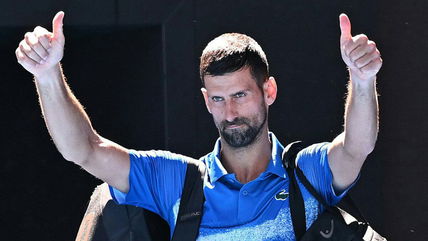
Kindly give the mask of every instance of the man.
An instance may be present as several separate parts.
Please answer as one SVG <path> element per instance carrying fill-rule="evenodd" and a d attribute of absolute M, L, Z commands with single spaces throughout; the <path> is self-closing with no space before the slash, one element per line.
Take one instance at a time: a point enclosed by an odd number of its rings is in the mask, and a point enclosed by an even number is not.
<path fill-rule="evenodd" d="M 206 199 L 198 240 L 295 240 L 287 196 L 288 190 L 288 178 L 281 162 L 282 146 L 273 133 L 268 131 L 268 108 L 276 100 L 277 88 L 275 79 L 269 76 L 267 59 L 261 47 L 251 38 L 245 35 L 233 33 L 219 36 L 208 44 L 201 57 L 200 74 L 204 86 L 201 90 L 208 110 L 212 115 L 220 136 L 216 143 L 213 151 L 202 158 L 207 167 L 207 177 L 204 183 L 204 194 Z M 18 62 L 34 76 L 42 110 L 49 132 L 64 158 L 79 165 L 93 175 L 108 183 L 113 198 L 120 203 L 140 206 L 157 213 L 169 223 L 173 234 L 186 170 L 186 163 L 192 159 L 165 151 L 140 151 L 130 150 L 102 137 L 94 130 L 86 113 L 67 85 L 59 63 L 62 58 L 65 40 L 62 29 L 63 12 L 59 12 L 53 19 L 53 33 L 37 26 L 32 32 L 26 34 L 16 51 Z M 344 132 L 330 143 L 315 144 L 298 153 L 297 163 L 314 186 L 331 205 L 337 203 L 354 183 L 367 156 L 374 148 L 378 130 L 376 82 L 376 75 L 382 64 L 379 52 L 373 42 L 364 35 L 352 36 L 350 20 L 343 14 L 339 17 L 341 31 L 340 46 L 343 59 L 349 68 L 350 77 L 348 96 L 346 104 Z M 300 185 L 305 203 L 307 226 L 311 225 L 321 211 L 321 205 Z"/>

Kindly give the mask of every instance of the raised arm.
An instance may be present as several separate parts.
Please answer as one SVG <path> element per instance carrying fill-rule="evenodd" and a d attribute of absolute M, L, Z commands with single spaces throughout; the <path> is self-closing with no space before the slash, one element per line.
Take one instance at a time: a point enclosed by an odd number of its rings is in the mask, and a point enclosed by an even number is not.
<path fill-rule="evenodd" d="M 335 138 L 328 152 L 329 163 L 333 174 L 333 184 L 336 190 L 343 190 L 354 182 L 358 175 L 367 155 L 371 153 L 374 148 L 377 137 L 378 129 L 378 105 L 376 87 L 376 75 L 381 67 L 382 61 L 380 54 L 373 41 L 368 40 L 367 36 L 362 34 L 353 37 L 351 34 L 351 24 L 349 19 L 344 13 L 339 16 L 341 33 L 340 44 L 342 57 L 349 69 L 350 79 L 348 85 L 348 94 L 345 107 L 344 128 L 344 132 Z"/>
<path fill-rule="evenodd" d="M 42 111 L 48 130 L 56 146 L 65 159 L 76 163 L 90 173 L 122 191 L 128 192 L 129 157 L 126 149 L 98 135 L 92 126 L 90 120 L 81 105 L 68 86 L 59 63 L 63 56 L 65 40 L 63 32 L 63 24 L 64 12 L 58 12 L 53 19 L 53 33 L 39 26 L 35 28 L 33 32 L 27 32 L 16 50 L 16 56 L 19 63 L 28 71 L 33 74 Z"/>

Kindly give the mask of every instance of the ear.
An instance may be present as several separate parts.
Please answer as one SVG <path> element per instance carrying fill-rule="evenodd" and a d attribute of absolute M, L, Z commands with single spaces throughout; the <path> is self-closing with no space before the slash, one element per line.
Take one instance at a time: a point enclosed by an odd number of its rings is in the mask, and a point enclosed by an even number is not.
<path fill-rule="evenodd" d="M 276 98 L 277 94 L 277 85 L 275 80 L 274 77 L 269 77 L 265 82 L 263 85 L 263 88 L 265 101 L 268 106 L 273 104 Z"/>
<path fill-rule="evenodd" d="M 209 113 L 211 113 L 211 111 L 208 102 L 209 104 L 208 100 L 208 96 L 207 91 L 205 88 L 201 88 L 202 95 L 203 95 L 206 107 Z"/>

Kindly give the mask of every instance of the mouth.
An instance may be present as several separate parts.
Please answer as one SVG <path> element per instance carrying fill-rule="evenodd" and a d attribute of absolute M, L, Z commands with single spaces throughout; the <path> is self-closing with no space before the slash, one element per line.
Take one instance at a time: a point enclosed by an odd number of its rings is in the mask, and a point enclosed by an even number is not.
<path fill-rule="evenodd" d="M 235 120 L 230 122 L 228 121 L 223 121 L 222 124 L 222 130 L 224 131 L 228 130 L 230 131 L 244 128 L 250 125 L 243 119 L 237 119 Z"/>
<path fill-rule="evenodd" d="M 243 126 L 243 124 L 233 124 L 235 125 L 230 125 L 226 126 L 226 129 L 235 129 L 239 128 Z"/>

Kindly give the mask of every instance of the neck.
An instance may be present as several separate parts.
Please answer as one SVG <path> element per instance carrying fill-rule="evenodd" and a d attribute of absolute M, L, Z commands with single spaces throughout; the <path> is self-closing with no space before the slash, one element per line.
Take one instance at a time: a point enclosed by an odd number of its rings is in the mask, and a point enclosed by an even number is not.
<path fill-rule="evenodd" d="M 265 128 L 256 139 L 253 143 L 245 147 L 240 148 L 236 148 L 229 146 L 226 142 L 221 139 L 221 161 L 226 170 L 230 173 L 235 173 L 237 180 L 242 183 L 247 183 L 257 178 L 261 173 L 265 171 L 269 162 L 271 158 L 271 143 L 268 134 L 267 128 Z"/>

